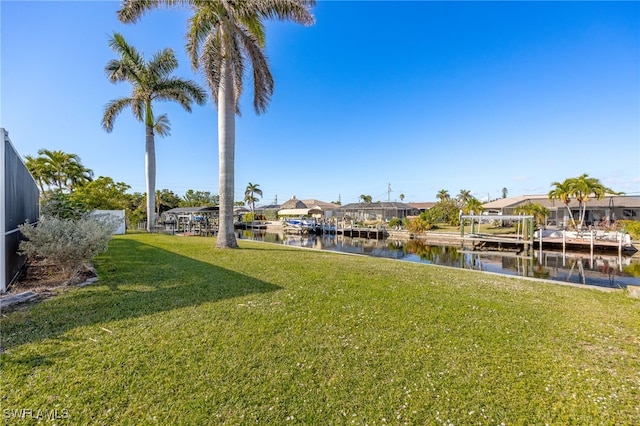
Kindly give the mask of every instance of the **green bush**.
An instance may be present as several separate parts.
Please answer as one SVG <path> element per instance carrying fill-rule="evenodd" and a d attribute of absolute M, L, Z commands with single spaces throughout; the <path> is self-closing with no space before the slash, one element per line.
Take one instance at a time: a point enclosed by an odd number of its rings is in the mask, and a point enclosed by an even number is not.
<path fill-rule="evenodd" d="M 399 229 L 403 227 L 403 221 L 400 219 L 396 217 L 389 219 L 389 221 L 388 226 L 391 228 L 397 228 Z"/>
<path fill-rule="evenodd" d="M 94 217 L 78 219 L 63 219 L 55 217 L 42 216 L 37 226 L 26 224 L 19 227 L 20 231 L 26 239 L 20 242 L 19 253 L 25 255 L 30 258 L 41 257 L 57 267 L 70 282 L 74 281 L 86 263 L 90 261 L 97 255 L 106 251 L 108 242 L 112 236 L 112 232 L 117 228 L 117 223 L 112 219 L 100 217 Z"/>
<path fill-rule="evenodd" d="M 628 220 L 617 220 L 618 228 L 626 232 L 630 235 L 633 240 L 640 240 L 640 221 Z"/>
<path fill-rule="evenodd" d="M 69 194 L 58 191 L 54 191 L 47 193 L 41 204 L 41 216 L 53 217 L 61 219 L 70 219 L 77 220 L 86 215 L 89 210 L 86 205 L 76 200 Z"/>

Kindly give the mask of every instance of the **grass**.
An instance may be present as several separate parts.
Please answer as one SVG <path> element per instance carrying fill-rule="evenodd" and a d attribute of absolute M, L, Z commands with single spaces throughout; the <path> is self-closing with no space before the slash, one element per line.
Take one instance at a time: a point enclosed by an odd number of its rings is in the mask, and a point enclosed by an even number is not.
<path fill-rule="evenodd" d="M 640 303 L 621 292 L 611 293 L 447 268 L 241 241 L 239 250 L 215 250 L 212 238 L 136 234 L 117 237 L 95 263 L 101 280 L 94 286 L 70 289 L 57 297 L 2 317 L 1 398 L 4 417 L 17 424 L 32 424 L 34 414 L 57 415 L 60 424 L 379 424 L 639 424 L 640 415 Z"/>

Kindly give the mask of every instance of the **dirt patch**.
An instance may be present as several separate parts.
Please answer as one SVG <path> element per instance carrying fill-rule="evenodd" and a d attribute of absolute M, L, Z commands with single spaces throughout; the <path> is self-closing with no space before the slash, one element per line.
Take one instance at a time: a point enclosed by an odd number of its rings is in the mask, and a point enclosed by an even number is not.
<path fill-rule="evenodd" d="M 5 297 L 27 291 L 31 291 L 38 294 L 40 299 L 51 297 L 62 287 L 79 284 L 84 282 L 91 278 L 95 278 L 96 274 L 93 268 L 86 267 L 71 280 L 54 265 L 42 259 L 30 259 L 16 281 L 8 288 L 6 293 L 1 296 Z"/>

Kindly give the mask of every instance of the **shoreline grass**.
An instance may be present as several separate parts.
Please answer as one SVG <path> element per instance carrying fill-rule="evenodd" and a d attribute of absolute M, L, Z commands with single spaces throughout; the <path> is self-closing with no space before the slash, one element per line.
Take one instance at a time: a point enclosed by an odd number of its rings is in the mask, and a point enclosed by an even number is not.
<path fill-rule="evenodd" d="M 34 423 L 7 410 L 66 410 L 62 424 L 467 424 L 638 424 L 640 418 L 640 303 L 621 292 L 607 292 L 390 260 L 305 250 L 240 240 L 240 250 L 216 250 L 212 239 L 140 234 L 116 237 L 95 263 L 101 280 L 93 286 L 66 291 L 57 297 L 2 317 L 2 346 L 8 349 L 1 357 L 3 415 L 13 423 Z"/>

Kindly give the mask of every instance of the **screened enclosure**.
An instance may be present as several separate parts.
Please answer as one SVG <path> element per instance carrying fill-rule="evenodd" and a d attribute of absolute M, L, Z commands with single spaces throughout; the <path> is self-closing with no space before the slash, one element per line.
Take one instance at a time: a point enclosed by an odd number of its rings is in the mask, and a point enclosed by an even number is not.
<path fill-rule="evenodd" d="M 3 167 L 2 180 L 3 195 L 0 199 L 0 223 L 2 227 L 3 242 L 0 246 L 0 292 L 5 292 L 10 284 L 15 280 L 26 261 L 26 257 L 18 254 L 17 252 L 21 236 L 17 226 L 26 223 L 37 223 L 39 216 L 39 191 L 37 185 L 10 141 L 8 133 L 4 128 L 0 128 L 0 134 L 3 140 L 1 146 L 2 161 Z"/>

